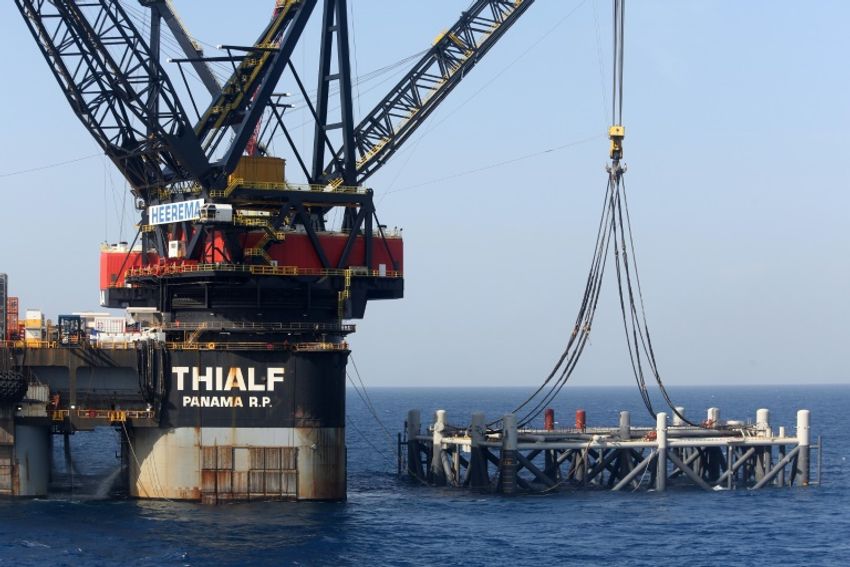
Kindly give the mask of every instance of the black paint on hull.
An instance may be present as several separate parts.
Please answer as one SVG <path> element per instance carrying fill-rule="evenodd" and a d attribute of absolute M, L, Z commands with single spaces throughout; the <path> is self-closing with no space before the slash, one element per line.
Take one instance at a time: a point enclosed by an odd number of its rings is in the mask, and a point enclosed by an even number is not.
<path fill-rule="evenodd" d="M 165 428 L 184 427 L 275 427 L 345 427 L 345 373 L 348 351 L 319 352 L 271 351 L 228 351 L 200 350 L 195 351 L 170 351 L 165 376 L 167 396 L 163 404 L 160 425 Z"/>

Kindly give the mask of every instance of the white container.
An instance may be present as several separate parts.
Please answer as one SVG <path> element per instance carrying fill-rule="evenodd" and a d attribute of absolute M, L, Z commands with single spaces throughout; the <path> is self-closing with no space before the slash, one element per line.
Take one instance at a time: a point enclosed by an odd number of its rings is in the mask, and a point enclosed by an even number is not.
<path fill-rule="evenodd" d="M 27 328 L 40 329 L 44 324 L 44 318 L 43 313 L 39 310 L 27 309 L 25 313 L 25 327 Z"/>
<path fill-rule="evenodd" d="M 26 397 L 29 401 L 33 401 L 47 403 L 49 400 L 49 385 L 33 384 L 29 384 Z"/>
<path fill-rule="evenodd" d="M 25 339 L 37 340 L 41 340 L 43 335 L 42 334 L 42 328 L 25 328 Z"/>
<path fill-rule="evenodd" d="M 233 209 L 232 205 L 226 204 L 220 204 L 206 203 L 201 208 L 200 217 L 202 222 L 233 223 Z"/>
<path fill-rule="evenodd" d="M 125 317 L 116 317 L 110 316 L 108 317 L 95 317 L 94 322 L 94 328 L 97 333 L 114 334 L 120 334 L 125 332 L 126 322 Z"/>
<path fill-rule="evenodd" d="M 168 246 L 168 258 L 177 259 L 185 257 L 185 242 L 181 241 L 169 241 Z"/>

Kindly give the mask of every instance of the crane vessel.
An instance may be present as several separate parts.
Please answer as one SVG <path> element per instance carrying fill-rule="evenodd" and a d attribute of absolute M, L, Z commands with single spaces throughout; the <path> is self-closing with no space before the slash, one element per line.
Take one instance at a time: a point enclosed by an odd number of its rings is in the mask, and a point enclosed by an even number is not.
<path fill-rule="evenodd" d="M 413 66 L 359 122 L 354 119 L 347 0 L 276 0 L 271 19 L 252 45 L 221 45 L 222 56 L 206 57 L 187 31 L 169 0 L 14 0 L 17 7 L 76 116 L 128 182 L 140 216 L 135 241 L 101 247 L 101 306 L 129 310 L 145 327 L 133 340 L 91 343 L 81 316 L 60 317 L 58 330 L 5 342 L 2 359 L 7 379 L 26 382 L 26 393 L 10 393 L 0 403 L 0 464 L 9 474 L 0 476 L 0 491 L 23 496 L 45 493 L 49 432 L 67 434 L 110 423 L 122 433 L 129 491 L 133 497 L 216 501 L 251 499 L 337 500 L 346 498 L 345 383 L 352 320 L 363 319 L 368 301 L 402 298 L 404 289 L 403 238 L 379 222 L 372 191 L 363 184 L 390 158 L 501 37 L 531 6 L 534 0 L 477 0 L 415 60 Z M 309 93 L 291 58 L 314 11 L 320 20 L 320 52 L 315 95 Z M 314 124 L 310 153 L 294 144 L 283 86 L 302 93 Z M 166 68 L 162 57 L 164 25 L 184 53 Z M 287 160 L 269 153 L 270 139 L 282 135 L 288 142 Z M 231 75 L 221 83 L 210 66 L 226 63 Z M 144 27 L 132 11 L 145 10 Z M 328 221 L 331 213 L 342 219 L 338 226 Z"/>

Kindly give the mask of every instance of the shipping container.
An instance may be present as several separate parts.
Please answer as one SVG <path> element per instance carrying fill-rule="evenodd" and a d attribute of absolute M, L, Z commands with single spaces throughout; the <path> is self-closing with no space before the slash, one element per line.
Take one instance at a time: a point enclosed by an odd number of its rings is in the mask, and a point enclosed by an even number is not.
<path fill-rule="evenodd" d="M 204 222 L 229 223 L 233 223 L 233 206 L 228 204 L 221 204 L 207 203 L 202 206 L 200 220 Z"/>
<path fill-rule="evenodd" d="M 43 313 L 39 310 L 27 309 L 25 313 L 24 325 L 26 329 L 36 329 L 41 330 L 44 326 L 44 317 Z"/>
<path fill-rule="evenodd" d="M 6 329 L 5 340 L 16 340 L 18 333 L 17 334 L 19 323 L 17 313 L 8 312 L 5 319 L 6 323 Z"/>
<path fill-rule="evenodd" d="M 173 259 L 177 259 L 185 257 L 186 251 L 185 242 L 176 240 L 172 240 L 168 242 L 168 258 Z"/>
<path fill-rule="evenodd" d="M 61 344 L 67 346 L 73 346 L 81 344 L 85 336 L 85 330 L 82 318 L 77 315 L 59 315 L 58 320 L 58 339 Z"/>
<path fill-rule="evenodd" d="M 143 333 L 134 332 L 130 333 L 98 333 L 95 338 L 97 345 L 129 345 L 145 338 L 142 334 Z"/>
<path fill-rule="evenodd" d="M 41 310 L 33 309 L 27 309 L 25 312 L 26 317 L 24 318 L 29 319 L 39 319 L 43 318 L 43 314 Z"/>
<path fill-rule="evenodd" d="M 259 183 L 284 184 L 285 160 L 279 158 L 247 156 L 243 156 L 238 163 L 236 168 L 229 178 L 229 182 L 233 182 L 234 179 L 238 179 L 248 183 Z"/>
<path fill-rule="evenodd" d="M 97 333 L 114 334 L 121 334 L 125 332 L 126 324 L 126 318 L 122 316 L 110 316 L 108 317 L 96 317 L 94 320 L 94 329 Z"/>

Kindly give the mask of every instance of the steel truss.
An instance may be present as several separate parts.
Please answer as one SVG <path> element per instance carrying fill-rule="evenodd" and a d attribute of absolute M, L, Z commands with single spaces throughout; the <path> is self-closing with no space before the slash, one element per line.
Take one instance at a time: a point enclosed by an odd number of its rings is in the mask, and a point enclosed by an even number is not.
<path fill-rule="evenodd" d="M 353 132 L 357 155 L 355 167 L 358 183 L 362 183 L 379 169 L 400 147 L 500 38 L 519 18 L 534 0 L 477 0 L 451 28 L 436 41 L 432 47 L 357 126 Z M 348 157 L 343 159 L 347 148 L 342 148 L 324 170 L 326 180 L 347 176 L 340 166 L 351 167 Z"/>
<path fill-rule="evenodd" d="M 205 172 L 203 155 L 180 102 L 168 77 L 118 2 L 111 0 L 92 0 L 83 3 L 70 0 L 14 0 L 68 100 L 80 120 L 142 198 L 146 198 L 150 189 L 177 180 L 201 178 Z"/>

